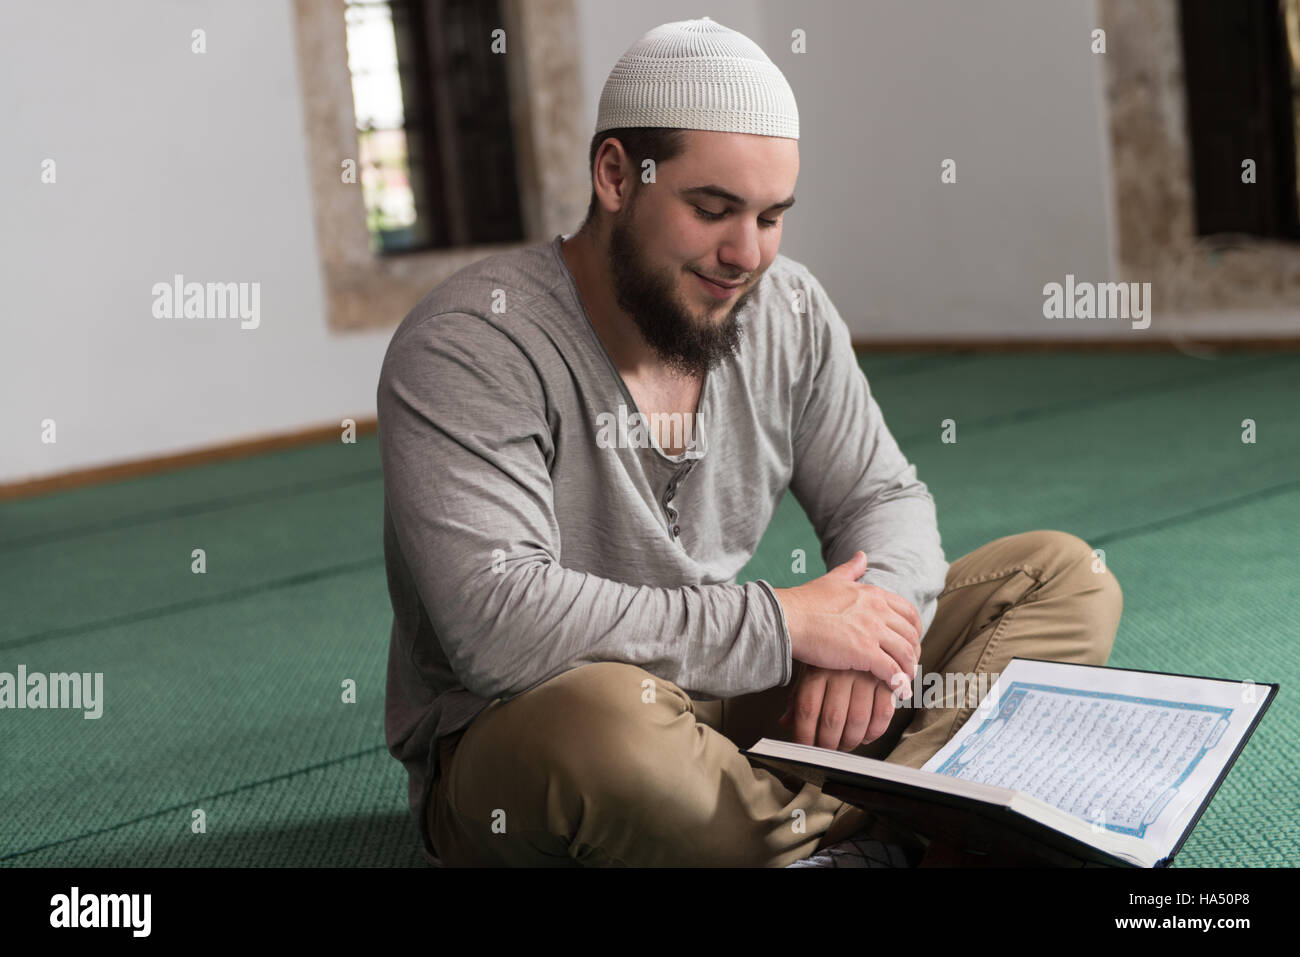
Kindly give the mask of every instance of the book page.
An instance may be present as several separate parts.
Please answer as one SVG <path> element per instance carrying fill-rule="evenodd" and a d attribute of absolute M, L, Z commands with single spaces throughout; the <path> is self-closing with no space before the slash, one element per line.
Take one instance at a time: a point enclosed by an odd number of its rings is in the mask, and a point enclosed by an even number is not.
<path fill-rule="evenodd" d="M 958 733 L 922 769 L 1023 792 L 1094 824 L 1094 828 L 1146 839 L 1167 855 L 1206 795 L 1272 689 L 1264 685 L 1015 659 Z"/>

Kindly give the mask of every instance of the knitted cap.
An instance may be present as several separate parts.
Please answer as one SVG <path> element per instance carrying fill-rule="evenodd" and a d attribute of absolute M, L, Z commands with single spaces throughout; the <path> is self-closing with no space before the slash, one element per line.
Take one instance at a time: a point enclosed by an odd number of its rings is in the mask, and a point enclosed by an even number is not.
<path fill-rule="evenodd" d="M 782 73 L 757 44 L 742 34 L 707 18 L 667 23 L 653 28 L 627 49 L 608 76 L 600 98 L 594 133 L 622 127 L 659 127 L 747 133 L 799 139 L 799 120 L 795 96 Z"/>

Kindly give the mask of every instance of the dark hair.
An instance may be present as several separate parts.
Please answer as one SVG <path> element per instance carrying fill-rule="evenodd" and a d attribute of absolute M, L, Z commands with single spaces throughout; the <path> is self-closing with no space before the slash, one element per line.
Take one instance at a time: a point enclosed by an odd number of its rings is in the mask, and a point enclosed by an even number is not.
<path fill-rule="evenodd" d="M 594 135 L 590 143 L 588 165 L 593 184 L 588 210 L 583 223 L 584 228 L 594 220 L 598 206 L 597 196 L 594 187 L 594 164 L 599 147 L 608 138 L 617 138 L 633 162 L 637 175 L 637 189 L 640 184 L 639 176 L 643 160 L 651 157 L 657 165 L 668 161 L 680 155 L 686 148 L 687 142 L 686 131 L 678 128 L 634 127 L 604 130 Z"/>

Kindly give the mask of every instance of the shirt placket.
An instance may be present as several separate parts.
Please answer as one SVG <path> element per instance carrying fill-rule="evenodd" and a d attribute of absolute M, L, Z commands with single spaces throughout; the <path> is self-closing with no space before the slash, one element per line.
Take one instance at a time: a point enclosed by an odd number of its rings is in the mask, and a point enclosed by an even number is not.
<path fill-rule="evenodd" d="M 699 460 L 691 460 L 681 465 L 674 473 L 670 479 L 663 494 L 662 503 L 667 521 L 668 529 L 674 540 L 680 542 L 681 525 L 679 511 L 673 503 L 674 499 L 681 484 L 694 468 Z"/>

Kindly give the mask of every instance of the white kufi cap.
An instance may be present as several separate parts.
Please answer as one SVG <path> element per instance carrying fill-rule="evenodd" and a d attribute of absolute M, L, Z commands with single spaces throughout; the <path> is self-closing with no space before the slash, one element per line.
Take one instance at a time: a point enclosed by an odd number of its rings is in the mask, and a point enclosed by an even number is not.
<path fill-rule="evenodd" d="M 707 18 L 667 23 L 651 29 L 625 52 L 608 76 L 600 98 L 594 133 L 625 127 L 657 127 L 735 132 L 799 139 L 799 120 L 795 97 L 783 74 L 758 45 L 742 34 Z"/>

